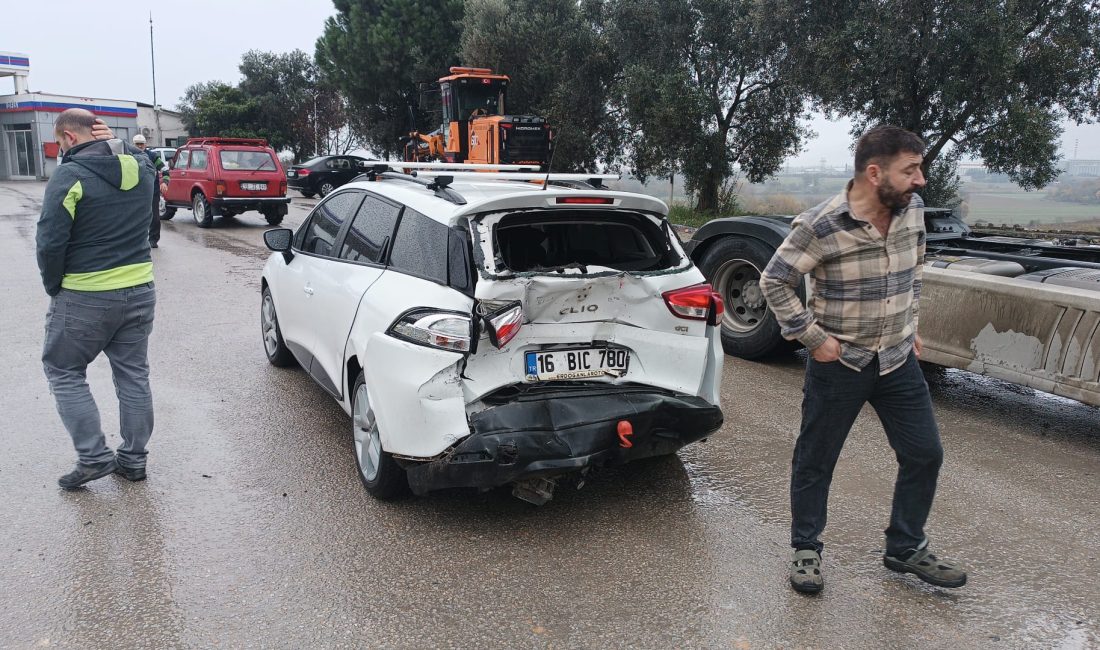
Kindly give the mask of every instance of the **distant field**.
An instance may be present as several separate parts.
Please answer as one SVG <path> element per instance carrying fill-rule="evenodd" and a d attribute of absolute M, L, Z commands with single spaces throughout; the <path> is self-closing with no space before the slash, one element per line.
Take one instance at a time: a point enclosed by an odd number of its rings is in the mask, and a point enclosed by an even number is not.
<path fill-rule="evenodd" d="M 1045 192 L 1001 191 L 975 191 L 968 194 L 966 220 L 971 223 L 976 221 L 991 222 L 995 224 L 1026 225 L 1034 221 L 1040 224 L 1067 224 L 1073 222 L 1100 221 L 1100 205 L 1091 205 L 1054 201 L 1049 199 Z"/>

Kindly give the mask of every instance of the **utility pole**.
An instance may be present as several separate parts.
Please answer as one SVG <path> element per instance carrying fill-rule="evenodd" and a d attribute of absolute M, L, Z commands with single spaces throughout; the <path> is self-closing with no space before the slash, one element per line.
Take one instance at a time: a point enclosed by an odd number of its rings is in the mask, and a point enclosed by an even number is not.
<path fill-rule="evenodd" d="M 149 15 L 150 35 L 150 48 L 152 71 L 153 107 L 154 119 L 156 131 L 156 136 L 154 142 L 155 146 L 164 146 L 164 140 L 161 128 L 159 116 L 159 106 L 157 102 L 155 74 L 155 54 L 154 45 L 153 22 L 151 11 Z"/>

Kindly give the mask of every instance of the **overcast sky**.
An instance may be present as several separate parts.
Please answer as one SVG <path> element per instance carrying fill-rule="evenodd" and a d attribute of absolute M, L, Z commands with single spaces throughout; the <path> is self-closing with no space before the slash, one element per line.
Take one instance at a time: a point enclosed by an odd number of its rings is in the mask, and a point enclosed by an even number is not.
<path fill-rule="evenodd" d="M 0 50 L 27 54 L 31 60 L 30 90 L 75 96 L 153 102 L 149 34 L 149 11 L 153 13 L 156 50 L 157 102 L 170 109 L 176 105 L 187 86 L 200 81 L 220 80 L 231 83 L 239 81 L 238 67 L 242 54 L 251 49 L 285 52 L 298 48 L 312 54 L 326 18 L 335 12 L 330 0 L 184 0 L 173 2 L 102 0 L 92 3 L 69 0 L 7 0 L 0 16 Z M 848 121 L 831 122 L 818 115 L 809 126 L 819 135 L 805 145 L 805 151 L 788 162 L 794 166 L 818 165 L 823 158 L 830 164 L 842 164 L 851 159 Z M 1063 140 L 1063 155 L 1073 159 L 1076 141 L 1078 158 L 1100 159 L 1100 124 L 1078 127 L 1068 124 Z M 13 93 L 12 81 L 0 78 L 0 95 Z"/>

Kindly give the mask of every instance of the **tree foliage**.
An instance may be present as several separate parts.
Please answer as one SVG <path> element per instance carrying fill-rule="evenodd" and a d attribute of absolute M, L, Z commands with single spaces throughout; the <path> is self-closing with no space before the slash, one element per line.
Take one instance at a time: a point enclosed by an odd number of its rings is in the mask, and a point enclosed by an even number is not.
<path fill-rule="evenodd" d="M 999 0 L 977 3 L 937 0 L 916 3 L 899 0 L 768 0 L 768 15 L 775 24 L 787 27 L 787 41 L 798 63 L 793 69 L 799 82 L 826 111 L 854 118 L 853 136 L 876 123 L 893 123 L 919 134 L 929 145 L 924 164 L 926 176 L 945 152 L 981 157 L 992 171 L 1005 173 L 1024 188 L 1043 187 L 1058 176 L 1060 123 L 1066 116 L 1079 122 L 1097 114 L 1100 103 L 1100 3 L 1077 0 Z M 929 191 L 942 194 L 945 187 L 929 187 Z"/>
<path fill-rule="evenodd" d="M 532 114 L 547 118 L 554 131 L 554 169 L 594 171 L 599 161 L 610 162 L 620 154 L 618 121 L 609 112 L 612 85 L 618 68 L 613 49 L 593 23 L 593 16 L 585 10 L 597 7 L 593 2 L 583 6 L 574 0 L 466 0 L 460 54 L 464 65 L 488 67 L 509 77 L 507 112 L 513 114 Z"/>
<path fill-rule="evenodd" d="M 244 54 L 240 66 L 242 78 L 237 86 L 215 81 L 195 84 L 188 88 L 179 107 L 188 130 L 194 135 L 265 138 L 275 150 L 290 149 L 299 161 L 327 149 L 321 145 L 330 139 L 332 131 L 340 131 L 347 126 L 347 111 L 337 89 L 321 77 L 317 67 L 306 53 L 299 50 L 281 54 L 253 50 Z"/>
<path fill-rule="evenodd" d="M 427 110 L 418 110 L 418 83 L 438 79 L 452 65 L 456 65 L 463 8 L 463 0 L 423 0 L 415 3 L 404 0 L 335 0 L 336 15 L 326 21 L 323 35 L 317 41 L 316 60 L 322 71 L 347 98 L 353 119 L 352 126 L 373 149 L 388 155 L 398 155 L 402 147 L 397 139 L 411 130 L 408 115 L 413 108 L 415 129 L 429 131 L 439 125 L 432 124 Z"/>
<path fill-rule="evenodd" d="M 786 78 L 787 56 L 779 34 L 769 30 L 770 22 L 762 19 L 758 2 L 746 0 L 607 0 L 603 4 L 607 30 L 619 53 L 623 71 L 618 96 L 630 134 L 629 157 L 638 177 L 665 176 L 678 169 L 685 174 L 689 188 L 698 192 L 699 210 L 717 210 L 719 197 L 728 180 L 737 172 L 756 183 L 777 172 L 786 158 L 796 153 L 807 132 L 799 120 L 804 116 L 802 92 Z"/>

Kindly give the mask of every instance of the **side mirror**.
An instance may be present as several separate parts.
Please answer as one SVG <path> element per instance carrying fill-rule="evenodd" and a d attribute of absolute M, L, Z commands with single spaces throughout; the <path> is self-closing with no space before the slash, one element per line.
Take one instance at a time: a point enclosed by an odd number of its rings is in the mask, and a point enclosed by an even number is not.
<path fill-rule="evenodd" d="M 270 250 L 277 252 L 281 252 L 286 263 L 290 263 L 294 256 L 291 250 L 291 246 L 293 238 L 293 231 L 285 228 L 279 228 L 265 231 L 264 236 L 265 243 Z"/>
<path fill-rule="evenodd" d="M 265 243 L 270 250 L 277 252 L 285 252 L 290 250 L 293 237 L 293 231 L 286 228 L 267 230 L 263 235 Z"/>

